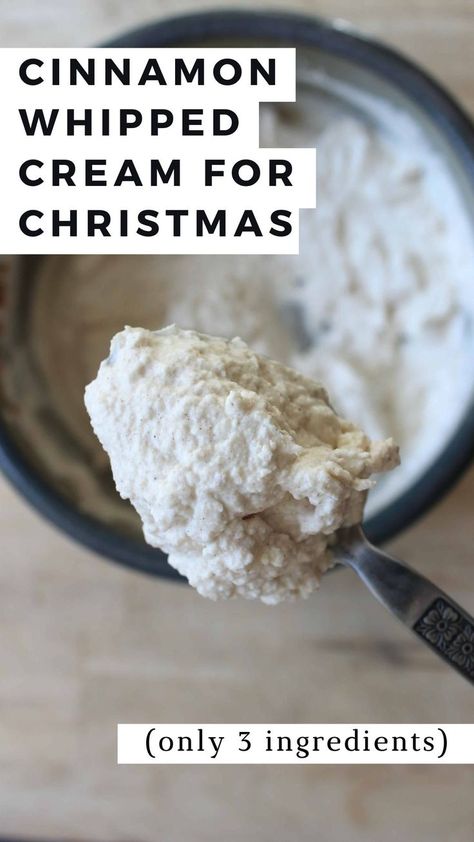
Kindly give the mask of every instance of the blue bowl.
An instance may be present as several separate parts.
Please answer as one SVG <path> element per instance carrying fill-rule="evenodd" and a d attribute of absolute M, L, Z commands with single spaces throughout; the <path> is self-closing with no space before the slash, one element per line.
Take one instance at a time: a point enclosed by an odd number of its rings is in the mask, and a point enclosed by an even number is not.
<path fill-rule="evenodd" d="M 341 67 L 354 78 L 359 74 L 372 79 L 374 87 L 389 85 L 395 99 L 400 96 L 406 107 L 415 109 L 420 119 L 440 137 L 455 165 L 467 199 L 474 205 L 474 127 L 467 115 L 446 91 L 425 72 L 393 50 L 352 31 L 315 18 L 277 12 L 212 11 L 159 21 L 121 36 L 104 45 L 114 47 L 157 47 L 225 44 L 229 46 L 269 45 L 294 46 L 314 56 L 330 68 Z M 73 538 L 99 554 L 134 569 L 175 580 L 183 579 L 168 565 L 165 553 L 147 546 L 142 538 L 122 534 L 107 523 L 81 512 L 74 502 L 41 471 L 31 449 L 16 439 L 14 426 L 6 417 L 0 394 L 0 467 L 19 492 L 40 512 Z M 459 426 L 441 453 L 418 480 L 394 501 L 366 521 L 366 532 L 374 543 L 384 542 L 412 523 L 440 498 L 465 469 L 474 454 L 474 407 L 472 403 L 460 420 Z M 41 264 L 42 257 L 25 257 L 14 260 L 14 283 L 24 287 L 23 308 L 28 306 L 28 291 Z M 18 329 L 21 341 L 21 308 Z"/>

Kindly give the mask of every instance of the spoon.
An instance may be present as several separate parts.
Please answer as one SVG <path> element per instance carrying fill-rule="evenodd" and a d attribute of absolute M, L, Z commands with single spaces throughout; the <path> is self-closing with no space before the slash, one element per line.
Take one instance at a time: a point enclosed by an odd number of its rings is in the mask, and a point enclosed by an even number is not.
<path fill-rule="evenodd" d="M 338 562 L 354 570 L 374 596 L 425 643 L 432 650 L 470 682 L 474 684 L 474 619 L 442 590 L 404 563 L 379 550 L 368 541 L 359 525 L 339 530 L 337 543 L 333 548 L 334 555 Z"/>

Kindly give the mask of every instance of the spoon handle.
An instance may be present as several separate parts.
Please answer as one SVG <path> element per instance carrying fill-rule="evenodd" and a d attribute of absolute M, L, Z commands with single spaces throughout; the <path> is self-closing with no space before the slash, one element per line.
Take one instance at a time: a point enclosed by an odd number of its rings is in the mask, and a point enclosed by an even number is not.
<path fill-rule="evenodd" d="M 474 684 L 474 619 L 450 597 L 431 582 L 404 563 L 392 557 L 370 544 L 359 527 L 351 527 L 338 533 L 339 539 L 334 551 L 337 560 L 353 569 L 376 598 L 435 652 L 468 680 Z"/>

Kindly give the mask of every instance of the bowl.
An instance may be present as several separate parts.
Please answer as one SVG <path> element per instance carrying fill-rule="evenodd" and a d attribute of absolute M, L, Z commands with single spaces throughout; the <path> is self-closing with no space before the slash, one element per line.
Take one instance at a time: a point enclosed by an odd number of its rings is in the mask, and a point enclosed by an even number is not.
<path fill-rule="evenodd" d="M 71 270 L 71 256 L 31 256 L 13 258 L 11 268 L 0 288 L 3 327 L 0 338 L 0 467 L 12 483 L 35 508 L 73 538 L 103 556 L 137 570 L 172 579 L 182 578 L 167 564 L 166 555 L 144 543 L 137 518 L 128 503 L 120 500 L 113 486 L 106 456 L 88 448 L 92 436 L 82 405 L 83 382 L 74 382 L 74 369 L 82 366 L 80 342 L 74 345 L 50 282 L 43 282 L 51 277 L 58 285 Z M 344 26 L 309 17 L 277 12 L 208 12 L 160 21 L 119 37 L 105 45 L 118 47 L 201 46 L 296 46 L 299 60 L 343 84 L 349 79 L 352 85 L 388 102 L 410 115 L 442 156 L 468 217 L 474 221 L 474 129 L 469 119 L 452 97 L 432 78 L 398 53 Z M 459 409 L 457 420 L 439 451 L 408 486 L 371 513 L 365 524 L 368 537 L 379 544 L 408 526 L 438 500 L 468 464 L 474 449 L 473 389 Z M 70 347 L 70 363 L 38 340 L 41 331 L 61 333 L 61 347 Z M 54 394 L 44 375 L 45 365 L 56 372 L 60 393 Z M 104 331 L 104 325 L 91 324 L 86 330 Z M 123 257 L 134 271 L 137 258 Z M 87 272 L 88 257 L 82 259 L 80 272 Z M 109 336 L 122 326 L 111 322 Z M 474 386 L 474 371 L 469 385 Z M 64 414 L 67 405 L 68 423 Z"/>

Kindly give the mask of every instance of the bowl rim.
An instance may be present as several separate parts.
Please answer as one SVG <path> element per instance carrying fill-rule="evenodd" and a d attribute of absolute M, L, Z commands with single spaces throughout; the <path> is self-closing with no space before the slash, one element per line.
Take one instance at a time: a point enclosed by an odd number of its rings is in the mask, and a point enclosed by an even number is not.
<path fill-rule="evenodd" d="M 396 50 L 360 32 L 346 22 L 327 20 L 319 17 L 277 10 L 254 11 L 210 9 L 206 11 L 164 18 L 132 30 L 105 42 L 103 47 L 161 47 L 190 44 L 213 37 L 228 38 L 264 38 L 297 47 L 315 47 L 353 62 L 377 74 L 400 90 L 419 107 L 449 142 L 474 189 L 474 124 L 461 106 L 430 74 Z M 101 556 L 131 568 L 169 579 L 185 581 L 168 563 L 164 553 L 136 540 L 122 536 L 92 517 L 79 511 L 48 484 L 37 469 L 29 463 L 0 417 L 0 469 L 15 488 L 32 506 L 69 536 Z M 462 474 L 474 456 L 474 399 L 443 450 L 417 481 L 394 501 L 364 522 L 367 534 L 374 543 L 382 543 L 409 526 L 437 502 Z M 16 259 L 16 268 L 35 258 L 22 256 Z"/>

